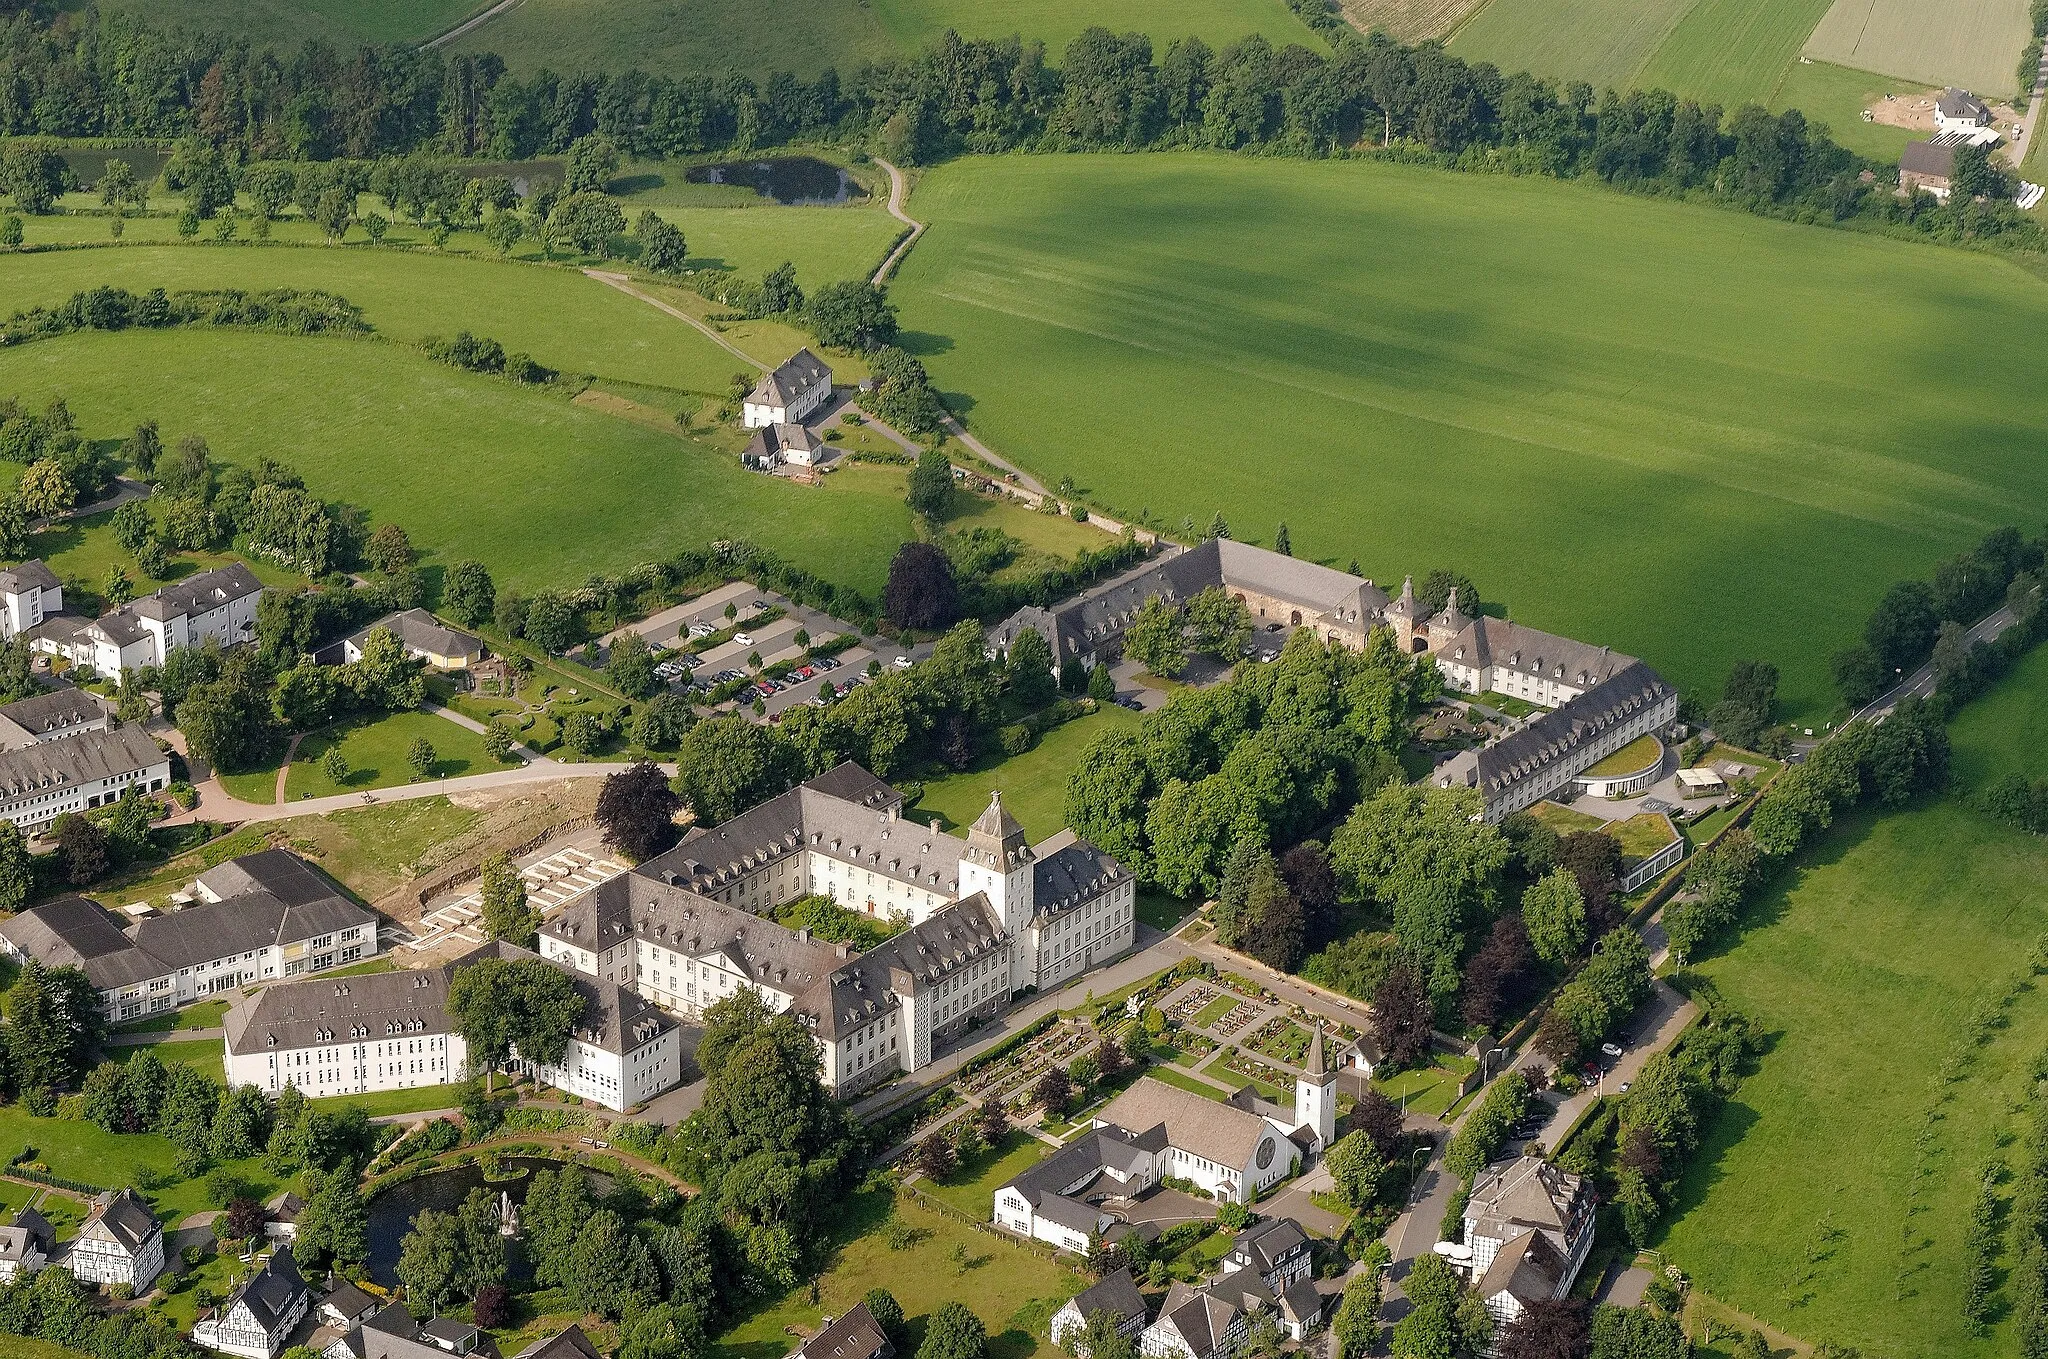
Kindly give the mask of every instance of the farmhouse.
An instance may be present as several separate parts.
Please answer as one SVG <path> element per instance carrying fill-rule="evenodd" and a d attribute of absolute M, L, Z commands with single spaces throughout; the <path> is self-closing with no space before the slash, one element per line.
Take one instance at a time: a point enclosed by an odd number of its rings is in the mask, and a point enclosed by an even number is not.
<path fill-rule="evenodd" d="M 1950 191 L 1954 158 L 1953 147 L 1936 145 L 1929 141 L 1913 141 L 1902 150 L 1899 165 L 1900 191 L 1909 194 L 1917 190 L 1924 190 L 1938 199 L 1946 200 Z"/>
<path fill-rule="evenodd" d="M 444 967 L 275 984 L 236 1002 L 223 1019 L 226 1076 L 231 1086 L 252 1085 L 272 1096 L 289 1087 L 313 1097 L 452 1084 L 466 1078 L 467 1057 L 464 1039 L 446 1011 L 446 997 L 453 969 Z"/>
<path fill-rule="evenodd" d="M 115 730 L 92 730 L 65 740 L 37 740 L 0 751 L 0 819 L 12 822 L 26 832 L 37 832 L 63 815 L 112 804 L 131 786 L 144 793 L 162 791 L 170 782 L 169 756 L 138 726 L 128 726 Z"/>
<path fill-rule="evenodd" d="M 47 616 L 61 612 L 63 606 L 61 584 L 53 573 L 41 560 L 30 560 L 0 571 L 0 640 L 10 640 L 39 626 Z"/>
<path fill-rule="evenodd" d="M 78 1281 L 89 1284 L 129 1284 L 138 1296 L 145 1293 L 164 1267 L 162 1228 L 134 1191 L 126 1188 L 96 1198 L 92 1211 L 67 1252 L 54 1262 L 67 1268 Z"/>
<path fill-rule="evenodd" d="M 28 633 L 35 648 L 108 676 L 117 675 L 125 668 L 162 664 L 172 650 L 213 640 L 226 647 L 254 639 L 256 607 L 263 588 L 247 566 L 236 563 L 191 577 L 123 605 L 96 620 L 86 621 L 64 614 L 48 616 Z"/>
<path fill-rule="evenodd" d="M 54 1250 L 54 1227 L 32 1208 L 25 1206 L 16 1213 L 11 1224 L 0 1228 L 0 1283 L 12 1282 L 18 1275 L 32 1274 L 46 1264 Z"/>
<path fill-rule="evenodd" d="M 1612 676 L 1478 750 L 1461 751 L 1438 767 L 1431 778 L 1438 787 L 1472 787 L 1481 793 L 1484 821 L 1492 824 L 1569 786 L 1580 773 L 1640 737 L 1665 732 L 1677 719 L 1678 694 L 1645 665 L 1632 659 Z"/>
<path fill-rule="evenodd" d="M 544 1064 L 520 1057 L 515 1047 L 511 1065 L 536 1079 L 615 1111 L 625 1111 L 681 1083 L 681 1031 L 675 1021 L 639 994 L 616 981 L 587 979 L 564 967 L 585 1005 L 558 1064 Z M 503 941 L 493 941 L 455 961 L 453 969 L 491 958 L 514 962 L 540 959 L 537 954 Z"/>
<path fill-rule="evenodd" d="M 197 1345 L 249 1359 L 274 1359 L 310 1308 L 311 1295 L 288 1246 L 276 1249 L 264 1266 L 194 1325 L 191 1335 Z"/>
<path fill-rule="evenodd" d="M 1464 1245 L 1437 1247 L 1465 1272 L 1500 1328 L 1519 1316 L 1528 1303 L 1566 1297 L 1589 1253 L 1594 1239 L 1594 1194 L 1585 1180 L 1539 1159 L 1525 1156 L 1491 1166 L 1477 1176 L 1464 1213 Z"/>
<path fill-rule="evenodd" d="M 784 464 L 809 467 L 822 463 L 827 458 L 828 446 L 801 424 L 790 423 L 760 426 L 741 454 L 741 464 L 751 470 L 769 472 Z"/>
<path fill-rule="evenodd" d="M 668 1010 L 691 1017 L 742 987 L 754 990 L 773 1011 L 793 1010 L 820 1041 L 826 1083 L 843 1093 L 928 1064 L 935 1050 L 977 1018 L 998 1014 L 1017 990 L 1059 984 L 1130 949 L 1135 936 L 1135 881 L 1116 861 L 1066 831 L 1034 848 L 997 796 L 962 841 L 901 817 L 902 795 L 856 765 L 844 764 L 719 826 L 693 832 L 675 848 L 581 896 L 541 928 L 541 953 L 559 965 L 606 981 L 630 982 Z M 863 956 L 764 918 L 778 905 L 809 893 L 910 927 Z"/>
<path fill-rule="evenodd" d="M 125 930 L 106 911 L 84 897 L 63 897 L 25 911 L 0 924 L 0 951 L 20 962 L 35 959 L 48 967 L 79 966 L 99 991 L 108 1018 L 116 1022 L 168 1010 L 208 995 L 267 979 L 292 977 L 358 962 L 377 953 L 376 920 L 294 854 L 268 849 L 209 869 L 193 886 L 199 903 L 168 915 L 147 917 Z M 37 748 L 66 751 L 92 738 L 82 738 Z"/>
<path fill-rule="evenodd" d="M 381 627 L 395 635 L 407 656 L 442 671 L 464 671 L 482 660 L 488 652 L 484 643 L 475 636 L 446 626 L 424 609 L 415 608 L 389 614 L 347 638 L 340 644 L 343 663 L 352 664 L 360 660 L 370 634 Z"/>
<path fill-rule="evenodd" d="M 366 1317 L 322 1351 L 322 1359 L 449 1359 L 450 1354 L 461 1359 L 474 1353 L 495 1358 L 497 1352 L 478 1328 L 450 1317 L 436 1317 L 423 1324 L 417 1320 L 403 1303 L 392 1303 Z"/>
<path fill-rule="evenodd" d="M 1148 1309 L 1128 1267 L 1106 1276 L 1099 1282 L 1070 1299 L 1052 1316 L 1050 1334 L 1054 1344 L 1072 1353 L 1076 1359 L 1090 1359 L 1088 1347 L 1079 1340 L 1090 1316 L 1100 1312 L 1112 1318 L 1119 1334 L 1133 1340 L 1146 1328 Z"/>
<path fill-rule="evenodd" d="M 1320 1028 L 1296 1087 L 1297 1122 L 1292 1128 L 1235 1101 L 1224 1104 L 1144 1076 L 1094 1117 L 1093 1129 L 1004 1185 L 994 1196 L 992 1219 L 996 1225 L 1066 1250 L 1085 1251 L 1091 1238 L 1115 1221 L 1106 1205 L 1137 1197 L 1170 1176 L 1186 1179 L 1219 1201 L 1246 1203 L 1293 1172 L 1302 1160 L 1325 1149 L 1334 1137 L 1336 1074 L 1325 1066 Z M 1249 1254 L 1240 1265 L 1256 1262 Z"/>
<path fill-rule="evenodd" d="M 109 710 L 99 697 L 87 690 L 68 686 L 0 706 L 0 749 L 12 750 L 25 749 L 41 742 L 58 740 L 91 732 L 106 732 L 111 724 Z"/>
<path fill-rule="evenodd" d="M 1159 597 L 1169 604 L 1181 603 L 1208 588 L 1222 587 L 1244 604 L 1256 623 L 1311 628 L 1327 639 L 1362 648 L 1372 627 L 1383 621 L 1390 599 L 1371 581 L 1313 563 L 1227 539 L 1210 539 L 1195 547 L 1153 559 L 1052 609 L 1026 606 L 989 631 L 990 654 L 1004 653 L 1021 630 L 1038 630 L 1051 648 L 1055 670 L 1068 659 L 1090 666 L 1119 656 L 1123 633 L 1149 598 Z"/>
<path fill-rule="evenodd" d="M 537 1341 L 518 1352 L 512 1359 L 604 1359 L 603 1355 L 578 1325 L 573 1324 L 565 1330 Z"/>
<path fill-rule="evenodd" d="M 1948 87 L 1936 98 L 1934 111 L 1936 126 L 1942 130 L 1973 130 L 1991 127 L 1994 120 L 1988 104 L 1970 92 L 1956 87 Z"/>
<path fill-rule="evenodd" d="M 829 401 L 831 393 L 831 369 L 805 347 L 761 379 L 745 399 L 743 406 L 743 426 L 748 429 L 799 424 Z"/>

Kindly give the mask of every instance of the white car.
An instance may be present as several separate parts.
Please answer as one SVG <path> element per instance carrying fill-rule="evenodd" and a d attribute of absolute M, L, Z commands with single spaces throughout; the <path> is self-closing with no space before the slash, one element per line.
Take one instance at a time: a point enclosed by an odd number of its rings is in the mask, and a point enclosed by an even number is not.
<path fill-rule="evenodd" d="M 1603 1055 L 1610 1058 L 1620 1058 L 1623 1054 L 1623 1049 L 1618 1045 L 1612 1042 L 1605 1042 L 1601 1044 L 1600 1050 Z"/>
<path fill-rule="evenodd" d="M 752 647 L 753 643 L 751 636 L 745 633 L 739 633 L 734 636 L 732 640 L 742 646 Z"/>
<path fill-rule="evenodd" d="M 892 663 L 895 668 L 908 670 L 913 664 L 911 657 L 906 654 L 897 656 Z"/>

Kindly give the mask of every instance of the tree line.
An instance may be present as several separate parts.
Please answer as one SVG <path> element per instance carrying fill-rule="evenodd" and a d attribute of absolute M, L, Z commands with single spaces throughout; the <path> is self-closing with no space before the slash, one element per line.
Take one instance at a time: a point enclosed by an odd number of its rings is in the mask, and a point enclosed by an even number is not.
<path fill-rule="evenodd" d="M 1069 42 L 1055 65 L 1040 42 L 962 39 L 950 31 L 913 56 L 807 80 L 783 72 L 758 83 L 736 73 L 666 77 L 641 73 L 513 76 L 495 56 L 367 45 L 347 54 L 316 40 L 283 54 L 219 34 L 160 31 L 133 19 L 89 11 L 44 22 L 22 13 L 0 37 L 0 134 L 187 139 L 231 151 L 237 161 L 372 159 L 420 150 L 502 160 L 561 154 L 594 132 L 634 156 L 655 158 L 723 151 L 740 154 L 794 139 L 873 140 L 890 159 L 923 164 L 949 155 L 1191 146 L 1314 157 L 1364 152 L 1476 171 L 1599 178 L 1625 188 L 1706 198 L 1762 213 L 1816 223 L 1851 221 L 1949 239 L 2002 237 L 2033 249 L 2048 246 L 2040 226 L 2002 201 L 2003 175 L 1980 175 L 1991 202 L 1894 197 L 1895 167 L 1865 163 L 1794 109 L 1775 115 L 1753 103 L 1730 110 L 1656 90 L 1600 90 L 1463 61 L 1432 41 L 1413 46 L 1336 28 L 1329 54 L 1253 35 L 1217 49 L 1191 36 L 1156 54 L 1148 37 L 1092 28 Z"/>

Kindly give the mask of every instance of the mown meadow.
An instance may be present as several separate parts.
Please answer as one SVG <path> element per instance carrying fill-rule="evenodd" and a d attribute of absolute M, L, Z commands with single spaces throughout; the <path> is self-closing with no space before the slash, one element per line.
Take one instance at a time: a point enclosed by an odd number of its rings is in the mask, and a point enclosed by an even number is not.
<path fill-rule="evenodd" d="M 1397 585 L 1403 573 L 1454 565 L 1523 621 L 1643 656 L 1684 688 L 1712 697 L 1735 658 L 1768 658 L 1785 671 L 1780 696 L 1791 716 L 1817 722 L 1835 706 L 1826 658 L 1855 636 L 1881 591 L 2004 523 L 2034 524 L 2048 511 L 2048 465 L 2038 458 L 2048 390 L 2025 380 L 2017 346 L 2048 323 L 2048 285 L 1995 257 L 1788 225 L 1554 181 L 1446 175 L 1390 165 L 1163 156 L 963 160 L 927 173 L 911 207 L 933 223 L 893 288 L 913 347 L 976 433 L 1050 482 L 1069 475 L 1102 506 L 1176 528 L 1223 512 L 1235 536 L 1268 544 L 1284 519 L 1296 551 Z M 1984 345 L 1986 363 L 1948 362 L 1956 335 Z"/>
<path fill-rule="evenodd" d="M 2048 929 L 2048 844 L 1977 813 L 1965 800 L 2004 772 L 2048 773 L 2048 652 L 2039 651 L 1954 722 L 1956 789 L 1898 814 L 1859 816 L 1835 829 L 1755 910 L 1741 938 L 1697 968 L 1770 1036 L 1766 1057 L 1709 1128 L 1705 1146 L 1679 1188 L 1678 1215 L 1658 1245 L 1709 1294 L 1806 1340 L 1828 1339 L 1885 1355 L 1994 1356 L 2013 1352 L 2006 1295 L 1994 1294 L 1991 1332 L 1976 1336 L 1962 1314 L 1969 1212 L 1986 1165 L 1996 1156 L 2015 1164 L 2036 1062 L 2048 1045 L 2048 999 L 2029 965 Z"/>

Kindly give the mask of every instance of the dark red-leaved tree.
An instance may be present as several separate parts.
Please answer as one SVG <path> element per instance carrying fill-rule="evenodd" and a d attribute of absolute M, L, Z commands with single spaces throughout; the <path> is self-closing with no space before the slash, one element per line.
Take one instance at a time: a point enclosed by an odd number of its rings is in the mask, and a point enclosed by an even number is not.
<path fill-rule="evenodd" d="M 1372 1026 L 1385 1058 L 1396 1067 L 1403 1068 L 1418 1064 L 1429 1052 L 1433 1024 L 1433 1011 L 1427 992 L 1411 964 L 1402 961 L 1392 969 L 1375 993 L 1372 1002 Z"/>
<path fill-rule="evenodd" d="M 636 860 L 645 860 L 673 845 L 678 833 L 673 818 L 682 805 L 680 797 L 671 790 L 666 777 L 655 764 L 643 761 L 605 779 L 593 815 L 609 843 Z"/>
<path fill-rule="evenodd" d="M 884 611 L 887 618 L 901 628 L 932 632 L 947 627 L 959 617 L 958 589 L 949 559 L 937 546 L 921 542 L 904 543 L 892 560 L 884 596 Z"/>
<path fill-rule="evenodd" d="M 1496 1359 L 1585 1359 L 1590 1347 L 1590 1314 L 1586 1300 L 1573 1298 L 1557 1300 L 1538 1300 L 1525 1303 L 1523 1312 L 1500 1333 Z"/>

